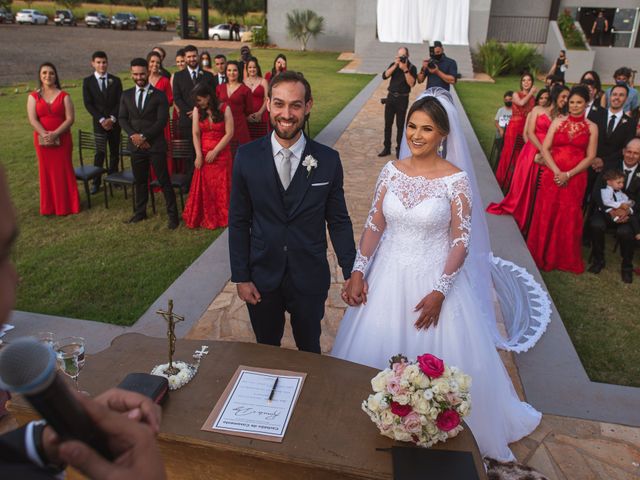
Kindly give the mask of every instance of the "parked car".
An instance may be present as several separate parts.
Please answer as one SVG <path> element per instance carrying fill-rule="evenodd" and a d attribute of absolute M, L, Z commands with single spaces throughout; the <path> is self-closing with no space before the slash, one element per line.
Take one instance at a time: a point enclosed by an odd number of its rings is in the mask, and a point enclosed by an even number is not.
<path fill-rule="evenodd" d="M 227 23 L 223 24 L 219 24 L 210 28 L 208 32 L 209 34 L 209 38 L 213 40 L 233 40 L 231 33 L 231 25 Z M 241 36 L 246 31 L 246 27 L 240 26 L 239 32 Z"/>
<path fill-rule="evenodd" d="M 84 22 L 87 27 L 92 27 L 101 28 L 110 26 L 110 21 L 108 16 L 102 13 L 98 12 L 88 12 L 85 17 Z"/>
<path fill-rule="evenodd" d="M 72 11 L 68 10 L 56 10 L 54 18 L 54 22 L 56 26 L 61 26 L 66 25 L 73 26 L 77 26 L 77 21 Z"/>
<path fill-rule="evenodd" d="M 48 17 L 37 10 L 33 9 L 21 9 L 16 15 L 16 22 L 20 24 L 24 24 L 26 23 L 35 25 L 38 24 L 48 24 Z"/>
<path fill-rule="evenodd" d="M 188 33 L 191 34 L 197 34 L 198 32 L 198 18 L 192 15 L 188 15 Z M 179 17 L 176 22 L 176 30 L 178 35 L 181 35 L 181 22 Z"/>
<path fill-rule="evenodd" d="M 146 29 L 149 30 L 166 31 L 167 27 L 167 21 L 163 17 L 157 16 L 150 16 L 146 24 Z"/>
<path fill-rule="evenodd" d="M 0 7 L 0 23 L 14 23 L 15 19 L 13 13 L 9 10 L 3 7 Z"/>
<path fill-rule="evenodd" d="M 112 16 L 111 23 L 111 27 L 114 29 L 129 29 L 133 30 L 137 29 L 138 19 L 131 13 L 124 13 L 120 12 Z"/>

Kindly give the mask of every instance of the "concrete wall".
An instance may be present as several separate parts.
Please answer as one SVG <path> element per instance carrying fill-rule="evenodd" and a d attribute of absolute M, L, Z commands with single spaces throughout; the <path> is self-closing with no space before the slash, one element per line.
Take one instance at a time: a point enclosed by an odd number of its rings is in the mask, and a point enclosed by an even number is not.
<path fill-rule="evenodd" d="M 305 0 L 269 0 L 267 18 L 269 41 L 283 48 L 294 49 L 300 49 L 299 41 L 289 38 L 286 27 L 287 23 L 287 14 L 295 9 L 303 10 L 308 9 L 312 10 L 319 15 L 324 17 L 325 32 L 307 43 L 307 50 L 342 51 L 353 51 L 355 44 L 355 34 L 356 2 L 340 0 L 325 0 L 321 1 Z M 371 4 L 375 7 L 375 2 L 365 2 Z"/>
<path fill-rule="evenodd" d="M 551 0 L 493 0 L 491 3 L 491 8 L 490 12 L 492 16 L 507 16 L 544 17 L 548 17 L 550 10 Z"/>
<path fill-rule="evenodd" d="M 377 9 L 375 8 L 377 3 L 370 0 L 355 0 L 355 45 L 354 50 L 356 53 L 361 51 L 369 44 L 377 39 Z"/>
<path fill-rule="evenodd" d="M 640 48 L 634 48 L 633 49 L 625 48 L 591 47 L 595 52 L 594 70 L 596 70 L 600 76 L 603 83 L 613 83 L 613 73 L 618 67 L 626 66 L 636 70 L 640 67 Z M 640 78 L 636 73 L 636 86 L 639 82 Z"/>
<path fill-rule="evenodd" d="M 565 74 L 565 80 L 570 83 L 579 82 L 581 77 L 584 72 L 593 69 L 596 53 L 587 46 L 588 50 L 567 50 L 567 56 L 569 63 L 569 67 Z M 546 44 L 543 51 L 543 55 L 545 60 L 545 70 L 549 69 L 559 54 L 560 50 L 566 49 L 563 39 L 558 26 L 554 20 L 549 23 L 549 30 Z"/>
<path fill-rule="evenodd" d="M 487 34 L 489 26 L 489 22 L 492 5 L 492 0 L 470 0 L 469 13 L 469 46 L 473 47 L 480 43 L 484 43 L 487 38 Z"/>

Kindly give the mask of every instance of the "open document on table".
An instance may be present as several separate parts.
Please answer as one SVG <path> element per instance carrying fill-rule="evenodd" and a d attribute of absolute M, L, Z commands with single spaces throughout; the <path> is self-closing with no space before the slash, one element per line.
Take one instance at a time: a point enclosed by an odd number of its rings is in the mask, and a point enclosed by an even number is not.
<path fill-rule="evenodd" d="M 271 441 L 281 442 L 285 433 L 306 376 L 304 373 L 240 366 L 234 375 L 203 426 L 203 430 L 242 436 Z"/>

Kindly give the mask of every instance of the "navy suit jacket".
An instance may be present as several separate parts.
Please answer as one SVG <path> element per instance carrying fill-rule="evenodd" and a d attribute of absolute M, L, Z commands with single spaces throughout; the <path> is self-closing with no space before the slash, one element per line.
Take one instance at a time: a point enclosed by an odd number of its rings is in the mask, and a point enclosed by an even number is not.
<path fill-rule="evenodd" d="M 303 294 L 326 294 L 330 284 L 330 272 L 326 255 L 327 245 L 327 228 L 345 279 L 349 278 L 356 254 L 352 225 L 345 202 L 343 186 L 343 171 L 338 152 L 308 138 L 301 161 L 288 189 L 284 192 L 275 168 L 270 135 L 240 147 L 234 161 L 229 219 L 229 239 L 230 259 L 233 282 L 253 282 L 259 291 L 274 291 L 280 286 L 286 273 L 290 275 L 297 290 Z M 319 165 L 309 173 L 302 163 L 307 154 L 313 156 Z"/>
<path fill-rule="evenodd" d="M 26 427 L 24 426 L 0 436 L 0 478 L 9 480 L 10 479 L 30 480 L 51 479 L 55 477 L 31 462 L 27 456 L 25 437 Z"/>

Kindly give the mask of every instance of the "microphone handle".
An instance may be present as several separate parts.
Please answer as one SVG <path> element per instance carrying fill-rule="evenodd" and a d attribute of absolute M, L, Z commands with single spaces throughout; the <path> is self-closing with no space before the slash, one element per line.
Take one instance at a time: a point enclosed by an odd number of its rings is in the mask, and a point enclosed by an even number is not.
<path fill-rule="evenodd" d="M 90 446 L 106 459 L 111 461 L 115 458 L 108 446 L 107 437 L 96 425 L 83 407 L 77 400 L 58 373 L 56 372 L 53 382 L 45 389 L 37 394 L 29 395 L 24 395 L 29 402 L 41 415 L 63 440 L 74 439 L 79 440 Z"/>

